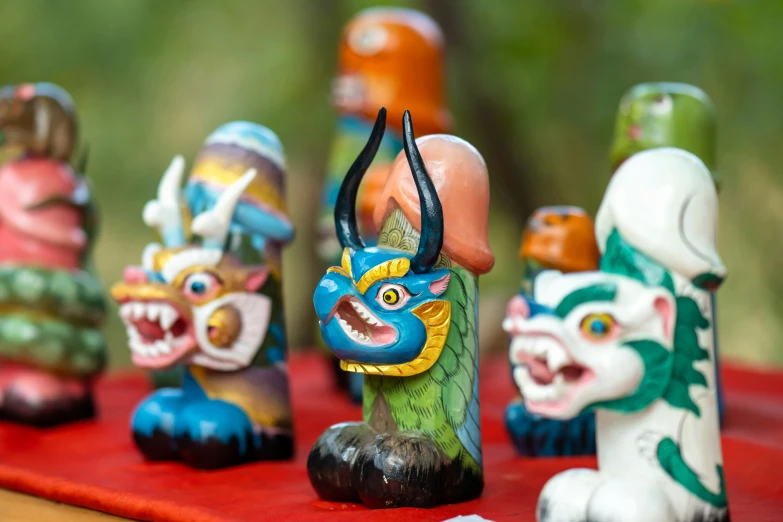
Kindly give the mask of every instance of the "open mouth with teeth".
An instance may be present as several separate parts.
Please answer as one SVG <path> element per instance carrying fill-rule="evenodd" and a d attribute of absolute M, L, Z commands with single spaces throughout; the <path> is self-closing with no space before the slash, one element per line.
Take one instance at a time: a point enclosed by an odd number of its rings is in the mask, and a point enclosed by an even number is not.
<path fill-rule="evenodd" d="M 371 346 L 383 346 L 393 343 L 398 336 L 395 328 L 385 323 L 356 298 L 348 296 L 339 300 L 324 323 L 326 324 L 333 320 L 337 321 L 343 332 L 353 341 L 360 344 Z"/>
<path fill-rule="evenodd" d="M 571 404 L 577 393 L 594 379 L 594 372 L 589 368 L 578 363 L 573 358 L 560 340 L 549 334 L 528 335 L 513 338 L 511 349 L 512 362 L 515 366 L 514 371 L 514 378 L 521 390 L 529 410 L 538 414 L 555 416 L 565 411 Z"/>
<path fill-rule="evenodd" d="M 190 322 L 178 309 L 166 301 L 156 300 L 128 300 L 120 304 L 120 315 L 125 325 L 127 330 L 133 363 L 138 366 L 152 368 L 164 368 L 172 365 L 193 349 L 196 345 Z"/>

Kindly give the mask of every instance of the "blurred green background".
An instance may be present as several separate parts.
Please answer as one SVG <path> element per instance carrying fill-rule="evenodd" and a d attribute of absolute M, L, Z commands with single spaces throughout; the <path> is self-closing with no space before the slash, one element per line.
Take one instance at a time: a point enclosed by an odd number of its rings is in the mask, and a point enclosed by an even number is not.
<path fill-rule="evenodd" d="M 714 99 L 718 118 L 718 169 L 721 178 L 720 249 L 731 275 L 718 294 L 720 343 L 725 357 L 769 364 L 783 364 L 783 272 L 778 264 L 783 257 L 780 226 L 783 221 L 783 145 L 783 54 L 780 49 L 783 1 L 592 1 L 562 0 L 500 1 L 434 0 L 383 3 L 420 8 L 443 26 L 448 47 L 449 97 L 458 135 L 478 146 L 488 162 L 492 186 L 491 243 L 497 258 L 495 269 L 482 279 L 482 349 L 505 350 L 506 338 L 499 326 L 506 300 L 515 292 L 522 270 L 516 254 L 524 220 L 535 207 L 548 204 L 575 204 L 594 214 L 610 175 L 608 153 L 617 102 L 630 85 L 646 81 L 684 81 L 701 87 Z M 60 84 L 74 96 L 80 114 L 82 142 L 90 146 L 89 175 L 104 216 L 96 253 L 100 275 L 107 287 L 120 278 L 123 266 L 139 262 L 143 246 L 155 236 L 141 224 L 141 208 L 154 195 L 159 177 L 176 152 L 192 160 L 205 137 L 220 124 L 237 119 L 256 121 L 275 129 L 285 145 L 289 163 L 288 204 L 298 229 L 297 241 L 285 253 L 285 291 L 289 335 L 293 347 L 312 346 L 315 332 L 311 295 L 320 274 L 312 240 L 322 178 L 335 119 L 329 98 L 340 28 L 358 10 L 378 2 L 323 0 L 259 1 L 155 0 L 0 0 L 0 85 L 43 80 Z M 114 367 L 130 364 L 123 331 L 114 308 L 108 327 Z"/>

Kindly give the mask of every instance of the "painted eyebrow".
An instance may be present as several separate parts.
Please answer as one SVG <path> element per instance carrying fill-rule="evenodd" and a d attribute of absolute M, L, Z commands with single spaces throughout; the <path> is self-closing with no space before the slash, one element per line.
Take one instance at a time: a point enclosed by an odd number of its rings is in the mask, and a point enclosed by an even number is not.
<path fill-rule="evenodd" d="M 564 318 L 579 305 L 593 301 L 599 301 L 610 302 L 615 300 L 617 289 L 616 285 L 612 283 L 599 283 L 578 289 L 564 297 L 555 309 L 555 314 L 560 317 Z"/>
<path fill-rule="evenodd" d="M 410 266 L 410 260 L 406 258 L 395 258 L 379 264 L 366 272 L 355 284 L 359 292 L 363 294 L 374 284 L 379 281 L 392 278 L 402 278 L 408 273 Z"/>

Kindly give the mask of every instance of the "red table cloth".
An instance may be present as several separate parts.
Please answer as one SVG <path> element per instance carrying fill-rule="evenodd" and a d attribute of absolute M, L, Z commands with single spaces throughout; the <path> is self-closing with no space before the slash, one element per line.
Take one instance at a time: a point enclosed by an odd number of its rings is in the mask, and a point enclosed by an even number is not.
<path fill-rule="evenodd" d="M 176 463 L 146 463 L 135 449 L 130 436 L 129 417 L 133 407 L 150 391 L 146 378 L 138 374 L 109 375 L 98 384 L 99 419 L 46 430 L 0 423 L 0 487 L 130 518 L 154 521 L 195 522 L 333 520 L 350 521 L 419 520 L 442 521 L 459 515 L 478 514 L 489 520 L 535 521 L 536 499 L 547 478 L 570 467 L 596 466 L 594 458 L 527 459 L 516 456 L 503 426 L 504 408 L 515 394 L 504 359 L 485 360 L 481 368 L 481 401 L 486 483 L 484 495 L 479 500 L 427 510 L 410 508 L 370 511 L 360 505 L 322 502 L 316 497 L 308 482 L 305 465 L 309 449 L 322 431 L 333 423 L 361 418 L 360 408 L 333 390 L 326 362 L 314 355 L 294 357 L 290 363 L 296 424 L 297 454 L 294 461 L 257 463 L 218 471 L 196 471 Z M 723 371 L 727 402 L 727 425 L 722 439 L 730 510 L 733 522 L 777 522 L 783 520 L 783 372 L 761 371 L 726 364 Z"/>

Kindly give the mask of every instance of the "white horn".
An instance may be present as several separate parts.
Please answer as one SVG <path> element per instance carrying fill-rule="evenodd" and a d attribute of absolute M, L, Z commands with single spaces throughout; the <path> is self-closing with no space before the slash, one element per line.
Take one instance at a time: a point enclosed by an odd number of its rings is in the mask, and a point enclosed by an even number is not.
<path fill-rule="evenodd" d="M 165 245 L 170 247 L 185 244 L 185 238 L 181 212 L 181 187 L 185 166 L 185 159 L 180 155 L 176 155 L 160 180 L 157 193 L 157 199 L 148 202 L 145 206 L 143 212 L 143 221 L 149 227 L 157 229 L 162 237 Z"/>
<path fill-rule="evenodd" d="M 196 216 L 192 223 L 192 229 L 194 233 L 202 237 L 206 247 L 223 248 L 236 206 L 242 194 L 256 176 L 256 169 L 250 169 L 239 179 L 227 187 L 211 209 Z"/>

